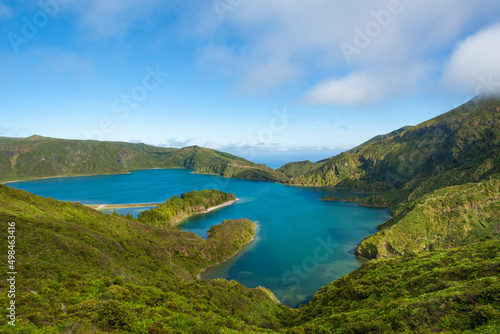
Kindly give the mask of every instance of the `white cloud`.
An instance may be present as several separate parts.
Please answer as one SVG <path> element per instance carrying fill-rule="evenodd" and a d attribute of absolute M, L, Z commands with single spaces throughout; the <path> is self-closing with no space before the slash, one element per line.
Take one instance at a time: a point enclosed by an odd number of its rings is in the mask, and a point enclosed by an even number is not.
<path fill-rule="evenodd" d="M 180 148 L 185 147 L 189 145 L 189 143 L 193 142 L 194 139 L 191 139 L 181 140 L 177 138 L 172 137 L 168 139 L 167 139 L 165 143 L 164 144 L 160 144 L 159 146 L 164 147 L 169 147 Z"/>
<path fill-rule="evenodd" d="M 379 100 L 384 93 L 383 89 L 375 77 L 366 73 L 355 72 L 343 78 L 338 79 L 334 78 L 322 81 L 306 93 L 304 100 L 307 103 L 323 105 L 361 105 L 370 103 Z"/>
<path fill-rule="evenodd" d="M 443 82 L 446 86 L 461 89 L 473 94 L 486 93 L 500 94 L 500 24 L 497 24 L 481 31 L 471 36 L 460 43 L 453 53 L 446 67 L 443 77 Z"/>
<path fill-rule="evenodd" d="M 500 13 L 500 2 L 493 0 L 474 2 L 467 0 L 420 1 L 400 0 L 402 10 L 396 15 L 392 15 L 389 23 L 382 28 L 359 53 L 354 55 L 351 64 L 347 62 L 340 47 L 341 42 L 353 43 L 357 28 L 364 30 L 368 23 L 376 21 L 373 14 L 389 9 L 390 0 L 378 0 L 363 2 L 348 2 L 337 0 L 294 1 L 278 0 L 255 0 L 240 2 L 220 20 L 215 10 L 205 7 L 193 30 L 199 33 L 199 38 L 206 39 L 210 52 L 201 53 L 204 66 L 216 73 L 222 72 L 235 76 L 235 90 L 242 92 L 270 92 L 274 88 L 286 87 L 291 84 L 306 83 L 317 88 L 314 92 L 323 103 L 341 104 L 366 103 L 391 95 L 392 91 L 384 87 L 387 80 L 381 82 L 382 87 L 366 88 L 361 92 L 349 91 L 346 97 L 328 98 L 325 91 L 342 91 L 341 84 L 368 86 L 375 75 L 380 78 L 395 77 L 394 72 L 410 74 L 412 78 L 404 79 L 404 88 L 411 92 L 417 90 L 435 74 L 428 69 L 443 66 L 441 55 L 449 51 L 464 34 L 470 31 L 470 27 L 480 27 L 498 22 Z M 360 72 L 371 73 L 372 79 L 360 76 Z M 415 68 L 420 68 L 424 72 L 414 73 Z"/>
<path fill-rule="evenodd" d="M 317 84 L 305 93 L 302 102 L 315 105 L 335 105 L 358 106 L 371 104 L 382 100 L 390 96 L 399 96 L 406 95 L 415 90 L 424 79 L 423 78 L 427 76 L 432 72 L 433 68 L 424 64 L 415 64 L 403 69 L 380 68 L 370 71 L 354 71 L 342 78 L 331 78 L 324 80 Z"/>

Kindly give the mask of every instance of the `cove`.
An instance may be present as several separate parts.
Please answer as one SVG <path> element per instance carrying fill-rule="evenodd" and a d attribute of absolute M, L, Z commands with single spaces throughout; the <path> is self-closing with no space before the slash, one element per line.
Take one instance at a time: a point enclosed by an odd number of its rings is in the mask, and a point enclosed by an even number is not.
<path fill-rule="evenodd" d="M 110 204 L 157 203 L 176 195 L 193 190 L 209 189 L 213 188 L 234 193 L 239 200 L 234 204 L 206 214 L 193 216 L 177 228 L 195 233 L 205 238 L 210 227 L 228 219 L 248 218 L 258 224 L 256 239 L 234 257 L 225 263 L 209 268 L 201 277 L 205 279 L 220 278 L 237 281 L 249 287 L 264 286 L 272 290 L 284 305 L 295 306 L 308 300 L 319 288 L 359 267 L 363 260 L 355 257 L 354 248 L 366 236 L 376 231 L 376 226 L 389 218 L 389 210 L 362 207 L 347 202 L 323 202 L 318 199 L 329 194 L 341 198 L 358 194 L 352 192 L 323 187 L 314 188 L 286 186 L 282 184 L 226 178 L 210 175 L 193 174 L 190 170 L 155 169 L 131 172 L 127 174 L 57 178 L 9 183 L 8 186 L 46 197 L 86 204 Z M 137 215 L 137 208 L 133 208 L 131 212 Z"/>

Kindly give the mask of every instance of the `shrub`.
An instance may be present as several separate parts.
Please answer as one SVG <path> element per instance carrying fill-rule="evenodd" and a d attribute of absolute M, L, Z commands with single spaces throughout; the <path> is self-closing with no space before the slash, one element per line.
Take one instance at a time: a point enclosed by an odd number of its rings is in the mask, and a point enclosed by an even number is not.
<path fill-rule="evenodd" d="M 478 306 L 471 312 L 470 316 L 471 326 L 473 328 L 479 327 L 486 324 L 490 321 L 496 319 L 500 319 L 500 312 L 494 309 L 491 305 L 486 305 Z"/>
<path fill-rule="evenodd" d="M 110 326 L 115 329 L 126 329 L 130 327 L 134 320 L 132 314 L 128 306 L 116 300 L 109 300 L 101 303 L 98 309 L 98 318 Z"/>

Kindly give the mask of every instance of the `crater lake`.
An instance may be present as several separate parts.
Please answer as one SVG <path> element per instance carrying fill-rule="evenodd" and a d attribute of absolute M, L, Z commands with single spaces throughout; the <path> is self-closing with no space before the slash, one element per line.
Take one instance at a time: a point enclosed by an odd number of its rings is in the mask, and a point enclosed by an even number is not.
<path fill-rule="evenodd" d="M 308 300 L 319 288 L 359 267 L 364 259 L 354 256 L 354 249 L 365 237 L 375 232 L 376 226 L 389 219 L 389 210 L 363 207 L 348 202 L 324 202 L 319 199 L 325 195 L 332 195 L 341 198 L 360 194 L 324 187 L 298 187 L 266 182 L 224 178 L 211 175 L 193 174 L 190 170 L 174 169 L 154 169 L 130 172 L 126 174 L 55 178 L 8 183 L 8 186 L 46 197 L 86 204 L 126 204 L 163 202 L 168 198 L 193 190 L 218 189 L 235 194 L 238 200 L 235 204 L 204 214 L 193 216 L 182 223 L 177 228 L 195 233 L 206 239 L 209 228 L 227 219 L 247 218 L 257 223 L 257 237 L 234 257 L 224 263 L 212 267 L 202 274 L 203 279 L 223 278 L 237 281 L 249 287 L 263 286 L 272 290 L 282 303 L 291 306 L 296 306 Z M 119 209 L 119 213 L 132 212 L 136 217 L 141 208 Z"/>

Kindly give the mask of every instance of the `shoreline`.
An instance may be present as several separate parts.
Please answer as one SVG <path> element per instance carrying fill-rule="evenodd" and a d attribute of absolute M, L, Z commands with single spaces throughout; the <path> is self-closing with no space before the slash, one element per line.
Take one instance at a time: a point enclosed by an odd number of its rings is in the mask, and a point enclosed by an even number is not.
<path fill-rule="evenodd" d="M 235 200 L 231 200 L 216 206 L 211 207 L 207 209 L 204 212 L 200 212 L 203 213 L 208 213 L 212 211 L 214 211 L 221 208 L 235 204 L 239 199 L 237 197 Z M 196 213 L 196 214 L 200 214 L 201 213 Z"/>
<path fill-rule="evenodd" d="M 257 235 L 258 221 L 252 223 L 256 226 L 254 226 L 254 234 L 252 238 L 244 244 L 242 246 L 239 250 L 229 257 L 221 262 L 218 262 L 211 265 L 205 268 L 196 276 L 197 280 L 204 279 L 200 277 L 206 272 L 206 271 L 215 266 L 223 264 L 227 262 L 236 256 L 241 252 L 242 252 L 245 247 L 255 240 L 255 239 Z"/>
<path fill-rule="evenodd" d="M 0 184 L 5 185 L 11 183 L 42 180 L 50 179 L 63 178 L 81 177 L 94 176 L 101 176 L 120 175 L 124 175 L 129 174 L 133 171 L 128 171 L 124 172 L 111 173 L 99 174 L 88 174 L 66 175 L 60 175 L 44 177 L 36 177 L 23 179 L 6 181 L 0 183 Z"/>
<path fill-rule="evenodd" d="M 116 209 L 133 208 L 137 208 L 148 207 L 157 206 L 163 203 L 139 203 L 135 204 L 131 203 L 132 204 L 83 204 L 84 206 L 89 207 L 96 210 L 109 210 Z"/>
<path fill-rule="evenodd" d="M 132 203 L 128 204 L 82 204 L 85 206 L 93 209 L 98 211 L 103 210 L 123 209 L 128 208 L 156 207 L 164 203 Z M 183 221 L 195 215 L 201 214 L 205 214 L 219 209 L 228 206 L 235 204 L 239 200 L 237 197 L 235 200 L 231 200 L 216 206 L 211 207 L 201 212 L 194 213 L 190 215 L 185 217 L 179 222 L 174 225 L 180 224 Z"/>
<path fill-rule="evenodd" d="M 209 208 L 204 211 L 193 213 L 187 216 L 183 217 L 179 220 L 171 223 L 171 226 L 178 226 L 183 224 L 188 219 L 196 215 L 205 214 L 222 208 L 228 206 L 235 204 L 239 199 L 237 198 L 234 200 L 230 200 L 226 202 L 216 206 L 212 207 Z"/>

